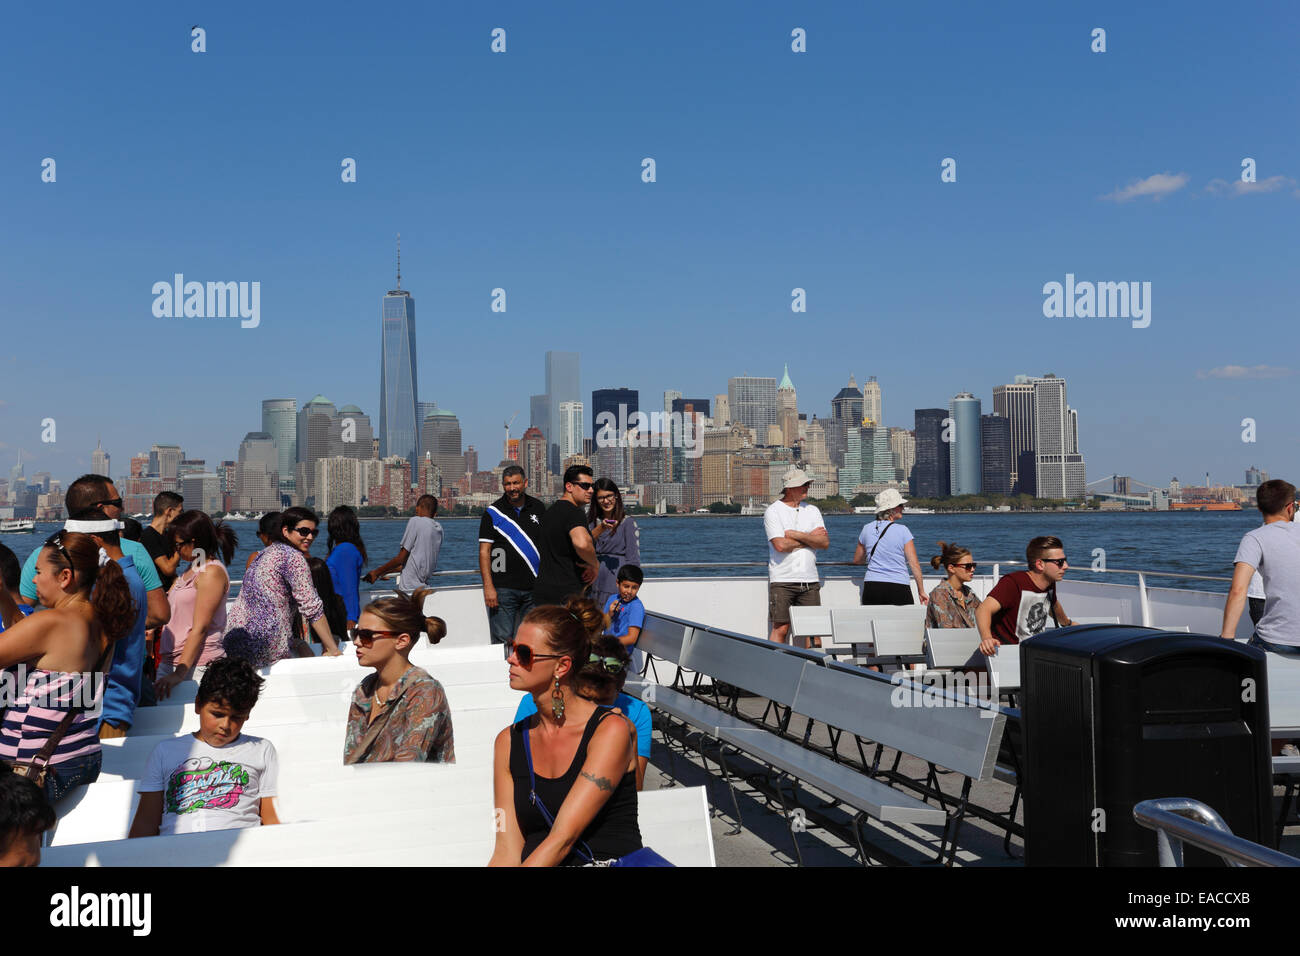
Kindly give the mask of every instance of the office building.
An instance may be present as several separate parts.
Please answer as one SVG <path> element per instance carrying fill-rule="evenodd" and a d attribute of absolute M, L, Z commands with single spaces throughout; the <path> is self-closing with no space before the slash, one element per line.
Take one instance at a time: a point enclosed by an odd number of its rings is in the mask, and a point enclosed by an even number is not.
<path fill-rule="evenodd" d="M 1065 380 L 1050 374 L 1031 380 L 1034 390 L 1035 431 L 1036 496 L 1042 498 L 1065 499 L 1078 499 L 1084 496 L 1086 480 L 1085 463 L 1077 448 L 1077 416 L 1073 416 L 1067 402 Z"/>
<path fill-rule="evenodd" d="M 741 376 L 728 379 L 728 402 L 733 422 L 749 427 L 760 439 L 766 441 L 769 426 L 778 426 L 777 381 L 774 377 L 761 377 Z"/>
<path fill-rule="evenodd" d="M 983 493 L 991 495 L 1009 495 L 1011 491 L 1011 452 L 1010 423 L 1007 418 L 997 415 L 982 415 L 980 420 L 981 428 L 981 481 Z"/>
<path fill-rule="evenodd" d="M 592 392 L 591 423 L 591 435 L 598 449 L 603 441 L 610 441 L 619 436 L 618 431 L 626 426 L 634 426 L 639 410 L 639 392 L 634 388 L 615 388 L 597 389 Z M 602 436 L 602 429 L 598 423 L 609 424 L 612 419 L 611 434 Z"/>
<path fill-rule="evenodd" d="M 462 480 L 465 473 L 461 426 L 455 413 L 447 409 L 440 409 L 424 421 L 420 445 L 439 469 L 444 490 Z"/>
<path fill-rule="evenodd" d="M 863 423 L 868 425 L 879 426 L 883 425 L 883 394 L 875 375 L 869 377 L 862 390 L 863 394 Z"/>
<path fill-rule="evenodd" d="M 236 511 L 261 512 L 276 510 L 280 508 L 278 477 L 278 450 L 271 435 L 265 432 L 248 432 L 240 446 L 236 471 L 236 492 L 234 498 L 234 507 Z"/>
<path fill-rule="evenodd" d="M 950 492 L 953 496 L 979 494 L 981 489 L 981 401 L 968 392 L 962 392 L 949 401 L 949 416 L 952 420 L 949 446 Z"/>
<path fill-rule="evenodd" d="M 261 401 L 261 431 L 270 434 L 276 445 L 278 454 L 277 470 L 279 477 L 279 492 L 282 496 L 287 495 L 292 499 L 296 484 L 297 444 L 297 431 L 298 417 L 296 400 L 289 399 L 266 399 Z"/>
<path fill-rule="evenodd" d="M 915 462 L 911 478 L 910 492 L 913 496 L 925 498 L 937 498 L 948 497 L 950 493 L 949 443 L 943 440 L 944 422 L 949 416 L 948 411 L 942 408 L 916 409 L 914 413 L 915 431 Z"/>
<path fill-rule="evenodd" d="M 563 413 L 561 407 L 565 403 L 581 403 L 580 378 L 580 354 L 575 352 L 549 351 L 545 353 L 545 383 L 550 424 L 546 430 L 547 440 L 552 444 L 549 452 L 551 471 L 561 473 L 559 462 L 563 456 L 560 446 L 560 420 Z M 581 452 L 584 433 L 584 423 L 580 422 L 574 440 L 576 449 Z"/>
<path fill-rule="evenodd" d="M 112 477 L 110 455 L 102 449 L 102 443 L 97 438 L 97 448 L 92 452 L 91 463 L 91 472 L 95 474 Z"/>
<path fill-rule="evenodd" d="M 911 430 L 896 427 L 889 429 L 889 439 L 891 455 L 895 472 L 895 480 L 909 483 L 916 459 L 915 436 Z"/>
<path fill-rule="evenodd" d="M 583 416 L 583 404 L 578 401 L 560 402 L 558 410 L 559 414 L 556 425 L 560 462 L 571 457 L 580 455 L 584 453 L 583 432 L 584 423 Z M 562 474 L 562 468 L 556 471 Z"/>
<path fill-rule="evenodd" d="M 782 435 L 781 445 L 792 447 L 799 441 L 799 428 L 796 390 L 789 376 L 788 364 L 784 367 L 783 376 L 777 389 L 778 422 Z"/>
<path fill-rule="evenodd" d="M 407 459 L 413 473 L 417 461 L 420 423 L 417 417 L 418 394 L 415 305 L 412 295 L 400 288 L 400 239 L 399 235 L 397 289 L 388 292 L 381 300 L 381 342 L 379 452 L 381 457 L 399 456 Z"/>
<path fill-rule="evenodd" d="M 1011 474 L 1012 492 L 1016 494 L 1032 494 L 1035 477 L 1033 473 L 1034 425 L 1034 388 L 1027 375 L 1016 375 L 1013 383 L 995 386 L 993 390 L 993 408 L 994 414 L 1007 419 L 1011 438 L 1010 454 L 1012 467 Z M 1026 471 L 1022 466 L 1022 458 L 1028 451 L 1030 468 Z"/>

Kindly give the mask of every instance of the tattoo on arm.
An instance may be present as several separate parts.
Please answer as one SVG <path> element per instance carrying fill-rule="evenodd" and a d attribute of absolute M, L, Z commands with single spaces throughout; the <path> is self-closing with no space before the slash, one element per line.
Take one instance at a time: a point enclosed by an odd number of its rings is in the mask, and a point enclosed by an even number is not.
<path fill-rule="evenodd" d="M 613 792 L 615 788 L 614 784 L 607 778 L 595 776 L 588 772 L 584 771 L 580 775 L 589 780 L 601 790 L 608 792 Z"/>

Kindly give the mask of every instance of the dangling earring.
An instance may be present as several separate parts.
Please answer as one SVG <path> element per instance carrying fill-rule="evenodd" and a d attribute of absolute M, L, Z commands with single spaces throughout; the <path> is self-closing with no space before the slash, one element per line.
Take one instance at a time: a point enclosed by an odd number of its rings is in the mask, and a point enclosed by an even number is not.
<path fill-rule="evenodd" d="M 565 708 L 564 696 L 560 689 L 558 676 L 556 677 L 551 699 L 552 704 L 553 716 L 557 721 L 563 720 Z"/>

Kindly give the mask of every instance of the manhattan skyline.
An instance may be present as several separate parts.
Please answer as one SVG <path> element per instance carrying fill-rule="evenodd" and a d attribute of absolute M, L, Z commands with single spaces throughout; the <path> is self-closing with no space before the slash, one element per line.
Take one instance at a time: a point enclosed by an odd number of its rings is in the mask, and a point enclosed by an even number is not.
<path fill-rule="evenodd" d="M 990 412 L 993 386 L 1050 371 L 1068 380 L 1091 480 L 1116 471 L 1155 483 L 1212 477 L 1237 484 L 1250 464 L 1282 477 L 1300 475 L 1300 436 L 1289 421 L 1298 361 L 1282 336 L 1293 316 L 1299 152 L 1292 116 L 1298 86 L 1287 52 L 1300 16 L 1287 4 L 1251 4 L 1231 19 L 1206 2 L 1180 6 L 1178 18 L 1106 4 L 1073 11 L 1014 4 L 999 10 L 801 10 L 770 4 L 734 11 L 664 8 L 662 19 L 582 4 L 560 15 L 507 3 L 486 14 L 409 8 L 340 21 L 344 6 L 324 3 L 307 19 L 294 11 L 240 7 L 207 13 L 208 53 L 190 53 L 187 21 L 159 3 L 115 13 L 88 6 L 72 29 L 41 9 L 6 10 L 1 73 L 14 88 L 43 76 L 42 97 L 11 103 L 9 148 L 0 159 L 5 349 L 0 354 L 0 460 L 68 479 L 88 469 L 98 435 L 116 467 L 155 442 L 173 442 L 210 463 L 232 458 L 244 433 L 260 429 L 260 400 L 321 395 L 380 419 L 375 300 L 393 285 L 393 237 L 403 233 L 403 286 L 418 300 L 418 398 L 456 411 L 485 468 L 496 462 L 503 422 L 543 390 L 546 351 L 581 353 L 580 401 L 596 389 L 631 387 L 652 410 L 667 390 L 712 397 L 734 376 L 792 377 L 802 412 L 823 416 L 849 375 L 880 378 L 887 426 L 912 427 L 912 413 L 969 390 Z M 151 285 L 179 273 L 197 281 L 260 282 L 260 323 L 153 316 Z M 1044 285 L 1070 277 L 1093 282 L 1151 282 L 1150 320 L 1044 317 Z M 489 52 L 489 30 L 508 30 L 508 53 Z M 1240 184 L 1243 157 L 1258 163 L 1258 182 Z M 1105 27 L 1108 51 L 1091 53 L 1089 33 Z M 807 53 L 791 52 L 790 31 L 807 30 Z M 41 182 L 42 158 L 57 160 L 57 181 Z M 941 160 L 956 159 L 957 181 L 941 182 Z M 792 289 L 805 289 L 807 312 L 791 313 Z M 356 160 L 357 182 L 340 181 L 340 162 Z M 644 157 L 656 160 L 656 182 L 641 181 Z M 44 419 L 57 422 L 56 442 L 41 442 Z M 1242 442 L 1243 419 L 1255 421 L 1255 443 Z M 506 312 L 491 311 L 496 288 L 506 291 Z"/>

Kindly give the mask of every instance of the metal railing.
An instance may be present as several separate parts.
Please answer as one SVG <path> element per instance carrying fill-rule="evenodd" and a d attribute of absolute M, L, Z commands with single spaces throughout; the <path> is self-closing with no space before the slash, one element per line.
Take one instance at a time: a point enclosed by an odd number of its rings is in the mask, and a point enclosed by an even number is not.
<path fill-rule="evenodd" d="M 1135 822 L 1156 832 L 1159 865 L 1163 867 L 1183 867 L 1183 843 L 1188 844 L 1218 856 L 1230 867 L 1300 867 L 1300 860 L 1235 835 L 1215 811 L 1200 801 L 1188 798 L 1164 798 L 1142 801 L 1133 808 Z"/>

